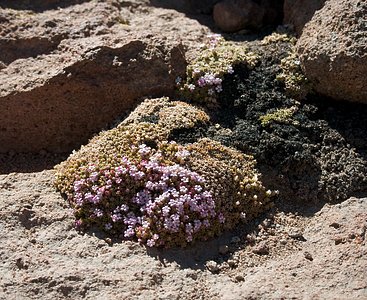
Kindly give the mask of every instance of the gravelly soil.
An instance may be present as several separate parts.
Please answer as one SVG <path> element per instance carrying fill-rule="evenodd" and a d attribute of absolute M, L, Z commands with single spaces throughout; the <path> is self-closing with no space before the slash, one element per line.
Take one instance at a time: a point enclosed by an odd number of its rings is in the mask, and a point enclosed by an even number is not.
<path fill-rule="evenodd" d="M 367 247 L 366 243 L 367 199 L 351 199 L 337 205 L 327 205 L 315 214 L 307 212 L 291 213 L 276 211 L 252 224 L 244 226 L 217 239 L 186 249 L 160 250 L 148 250 L 133 242 L 113 243 L 97 233 L 78 234 L 73 228 L 73 218 L 65 201 L 52 187 L 53 170 L 31 173 L 13 173 L 0 175 L 0 274 L 0 299 L 225 299 L 349 299 L 367 299 Z"/>

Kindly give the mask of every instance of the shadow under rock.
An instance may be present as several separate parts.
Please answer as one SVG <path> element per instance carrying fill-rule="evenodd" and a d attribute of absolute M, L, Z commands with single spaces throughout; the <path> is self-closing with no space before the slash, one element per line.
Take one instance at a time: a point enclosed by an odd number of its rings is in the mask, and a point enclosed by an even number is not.
<path fill-rule="evenodd" d="M 193 0 L 150 0 L 149 5 L 157 7 L 176 10 L 185 14 L 189 18 L 197 20 L 201 24 L 211 29 L 212 32 L 220 34 L 227 40 L 231 40 L 239 42 L 259 40 L 263 39 L 266 36 L 274 32 L 278 25 L 281 25 L 283 16 L 280 17 L 275 21 L 270 24 L 265 25 L 261 28 L 256 30 L 254 29 L 244 29 L 234 33 L 225 33 L 217 27 L 213 19 L 212 14 L 213 8 L 215 4 L 222 0 L 203 0 L 199 1 Z"/>
<path fill-rule="evenodd" d="M 169 9 L 174 9 L 181 12 L 191 14 L 211 14 L 214 6 L 217 3 L 221 1 L 219 0 L 199 0 L 201 1 L 193 0 L 150 0 L 150 5 Z"/>
<path fill-rule="evenodd" d="M 328 122 L 328 125 L 339 133 L 351 147 L 355 149 L 358 154 L 366 161 L 367 161 L 367 104 L 338 101 L 315 95 L 311 97 L 311 101 L 318 103 L 318 115 Z"/>
<path fill-rule="evenodd" d="M 0 153 L 0 174 L 7 174 L 15 172 L 20 173 L 27 173 L 38 172 L 51 169 L 56 165 L 63 161 L 67 158 L 69 154 L 34 153 Z"/>
<path fill-rule="evenodd" d="M 60 8 L 65 8 L 72 5 L 79 4 L 86 2 L 91 0 L 0 0 L 0 8 L 7 8 L 19 10 L 31 10 L 35 12 L 42 12 L 48 10 Z"/>

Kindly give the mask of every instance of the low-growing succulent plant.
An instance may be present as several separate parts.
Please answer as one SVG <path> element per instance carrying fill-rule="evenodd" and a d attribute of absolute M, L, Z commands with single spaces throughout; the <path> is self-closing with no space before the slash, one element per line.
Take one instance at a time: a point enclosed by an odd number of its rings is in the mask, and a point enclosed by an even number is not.
<path fill-rule="evenodd" d="M 155 113 L 159 119 L 154 123 L 138 122 L 146 117 L 144 110 L 137 109 L 127 120 L 112 130 L 103 132 L 57 167 L 55 184 L 59 191 L 66 194 L 75 214 L 77 227 L 83 229 L 93 225 L 98 226 L 112 235 L 136 239 L 149 247 L 158 246 L 166 247 L 183 246 L 196 240 L 205 240 L 228 228 L 232 228 L 242 219 L 249 219 L 268 207 L 273 193 L 264 189 L 255 168 L 255 162 L 253 158 L 208 139 L 204 139 L 192 144 L 180 145 L 173 141 L 167 141 L 170 131 L 182 127 L 187 123 L 187 129 L 199 122 L 208 122 L 207 115 L 199 109 L 180 102 L 170 102 L 166 99 L 154 100 L 151 107 L 147 101 L 143 103 L 142 107 L 148 106 L 148 117 Z M 163 127 L 165 123 L 159 117 L 165 118 L 168 111 L 170 115 L 169 126 Z"/>
<path fill-rule="evenodd" d="M 127 238 L 135 238 L 149 246 L 159 246 L 182 245 L 192 241 L 198 235 L 203 235 L 207 228 L 219 221 L 212 195 L 205 185 L 205 179 L 197 173 L 192 171 L 177 163 L 166 164 L 163 151 L 156 151 L 142 143 L 138 151 L 141 157 L 139 163 L 134 163 L 124 156 L 115 166 L 107 166 L 101 169 L 95 164 L 89 164 L 84 170 L 84 177 L 74 182 L 72 188 L 72 193 L 69 199 L 74 209 L 77 220 L 75 224 L 79 227 L 96 224 L 115 234 L 122 235 Z M 173 147 L 178 151 L 174 154 L 178 161 L 184 161 L 189 152 L 179 147 Z"/>
<path fill-rule="evenodd" d="M 292 46 L 291 51 L 288 56 L 282 59 L 280 64 L 281 72 L 276 77 L 277 80 L 284 83 L 286 93 L 291 97 L 298 99 L 304 99 L 311 90 L 311 85 L 309 81 L 304 74 L 301 67 L 301 63 L 296 53 L 294 45 Z"/>
<path fill-rule="evenodd" d="M 278 109 L 265 115 L 261 116 L 260 116 L 259 120 L 260 120 L 262 126 L 266 126 L 274 122 L 278 123 L 287 124 L 299 125 L 298 121 L 292 119 L 293 115 L 295 114 L 297 110 L 297 106 L 293 106 L 289 108 L 286 108 Z"/>
<path fill-rule="evenodd" d="M 210 35 L 207 43 L 203 45 L 198 57 L 191 62 L 187 68 L 186 79 L 177 78 L 176 82 L 181 93 L 187 100 L 207 104 L 215 104 L 217 96 L 222 92 L 222 82 L 226 74 L 233 74 L 235 65 L 242 64 L 252 69 L 256 64 L 258 59 L 257 55 L 249 51 L 245 46 L 237 44 L 233 42 L 225 41 L 223 37 L 217 34 Z"/>
<path fill-rule="evenodd" d="M 293 45 L 295 45 L 297 39 L 293 36 L 283 33 L 282 33 L 275 32 L 267 36 L 265 36 L 261 42 L 262 45 L 268 45 L 274 43 L 284 42 L 289 43 Z"/>

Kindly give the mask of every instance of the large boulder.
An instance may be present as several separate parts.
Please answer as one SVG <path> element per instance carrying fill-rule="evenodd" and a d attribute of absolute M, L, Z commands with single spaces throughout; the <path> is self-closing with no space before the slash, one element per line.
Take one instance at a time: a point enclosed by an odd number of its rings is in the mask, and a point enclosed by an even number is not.
<path fill-rule="evenodd" d="M 235 32 L 244 29 L 257 29 L 263 26 L 263 25 L 276 24 L 281 22 L 282 10 L 282 1 L 276 0 L 277 1 L 263 0 L 259 1 L 249 0 L 223 0 L 215 5 L 213 11 L 213 17 L 216 24 L 220 29 L 226 32 Z"/>
<path fill-rule="evenodd" d="M 315 90 L 321 94 L 336 99 L 367 103 L 367 29 L 366 25 L 367 19 L 367 2 L 358 0 L 328 0 L 322 9 L 318 11 L 304 29 L 302 34 L 297 44 L 297 51 L 300 57 L 301 64 L 305 74 L 313 84 Z"/>
<path fill-rule="evenodd" d="M 285 0 L 284 3 L 284 10 L 283 8 L 284 16 L 283 23 L 288 25 L 292 25 L 294 30 L 298 36 L 301 34 L 304 27 L 306 23 L 310 21 L 315 12 L 323 7 L 325 0 Z"/>
<path fill-rule="evenodd" d="M 216 24 L 220 29 L 226 32 L 234 32 L 246 28 L 246 27 L 257 28 L 261 26 L 263 17 L 265 12 L 261 6 L 255 2 L 251 0 L 232 0 L 228 1 L 222 1 L 215 5 L 213 12 L 213 17 Z"/>
<path fill-rule="evenodd" d="M 165 41 L 158 37 L 153 38 L 124 33 L 120 35 L 109 35 L 62 41 L 58 47 L 58 51 L 48 55 L 42 55 L 35 58 L 19 59 L 0 71 L 0 132 L 0 152 L 13 151 L 34 152 L 43 149 L 54 152 L 71 151 L 87 141 L 93 134 L 99 131 L 120 115 L 133 108 L 141 97 L 151 96 L 170 95 L 175 89 L 175 78 L 185 72 L 185 60 L 182 48 L 179 43 L 167 45 Z"/>
<path fill-rule="evenodd" d="M 80 5 L 75 5 L 64 9 L 45 11 L 41 13 L 37 13 L 27 10 L 22 10 L 4 9 L 0 7 L 0 59 L 3 63 L 8 64 L 19 58 L 35 57 L 41 54 L 47 54 L 57 49 L 58 45 L 62 40 L 70 38 L 74 39 L 111 33 L 113 25 L 117 23 L 121 18 L 118 8 L 107 3 L 91 1 Z M 13 1 L 20 3 L 27 3 L 27 1 Z"/>

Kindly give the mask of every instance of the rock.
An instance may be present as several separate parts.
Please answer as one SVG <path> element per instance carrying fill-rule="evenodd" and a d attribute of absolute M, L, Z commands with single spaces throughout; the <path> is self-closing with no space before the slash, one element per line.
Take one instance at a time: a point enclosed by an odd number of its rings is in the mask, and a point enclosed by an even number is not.
<path fill-rule="evenodd" d="M 304 257 L 308 260 L 313 261 L 313 257 L 309 252 L 305 251 L 304 253 Z"/>
<path fill-rule="evenodd" d="M 358 0 L 331 0 L 326 2 L 324 6 L 321 10 L 317 11 L 312 19 L 306 26 L 297 44 L 297 51 L 300 57 L 302 67 L 306 75 L 313 85 L 316 91 L 323 95 L 339 100 L 367 103 L 367 83 L 366 79 L 367 69 L 367 28 L 365 24 L 367 20 L 367 2 Z"/>
<path fill-rule="evenodd" d="M 0 72 L 1 87 L 0 92 L 1 108 L 0 129 L 2 133 L 0 137 L 0 152 L 5 152 L 10 150 L 36 152 L 42 149 L 52 152 L 64 152 L 73 150 L 120 115 L 133 107 L 140 97 L 149 96 L 171 95 L 175 89 L 175 78 L 185 72 L 185 61 L 182 48 L 179 43 L 166 45 L 163 39 L 125 34 L 118 35 L 114 34 L 73 40 L 65 40 L 58 46 L 59 52 L 49 55 L 21 60 L 17 60 Z"/>
<path fill-rule="evenodd" d="M 224 0 L 215 5 L 213 11 L 213 17 L 216 24 L 220 29 L 226 32 L 235 32 L 245 28 L 257 28 L 261 27 L 263 19 L 265 13 L 264 8 L 255 2 L 251 0 Z"/>
<path fill-rule="evenodd" d="M 34 14 L 28 11 L 23 11 L 5 10 L 0 8 L 1 15 L 7 19 L 7 22 L 0 23 L 0 60 L 7 64 L 19 58 L 36 57 L 37 55 L 46 54 L 56 49 L 62 40 L 68 38 L 79 38 L 105 34 L 111 32 L 111 27 L 119 17 L 119 12 L 117 8 L 106 3 L 92 2 L 61 10 L 57 10 Z"/>
<path fill-rule="evenodd" d="M 235 281 L 237 282 L 241 282 L 245 280 L 244 276 L 240 275 L 236 275 L 235 277 Z"/>
<path fill-rule="evenodd" d="M 312 17 L 317 10 L 321 9 L 325 2 L 325 0 L 284 0 L 284 7 L 283 11 L 284 15 L 283 24 L 288 24 L 292 25 L 294 30 L 298 36 L 302 33 L 303 28 L 307 22 L 311 20 Z"/>
<path fill-rule="evenodd" d="M 211 273 L 215 273 L 214 274 L 219 272 L 219 268 L 218 264 L 214 261 L 209 261 L 206 263 L 206 267 Z"/>
<path fill-rule="evenodd" d="M 300 241 L 306 241 L 306 240 L 303 235 L 302 231 L 295 229 L 291 229 L 288 233 L 289 237 Z"/>
<path fill-rule="evenodd" d="M 269 249 L 266 243 L 267 242 L 261 242 L 257 245 L 256 245 L 252 251 L 255 254 L 261 255 L 265 255 L 269 254 Z"/>
<path fill-rule="evenodd" d="M 1 61 L 0 62 L 0 70 L 1 70 L 7 67 L 6 64 Z"/>
<path fill-rule="evenodd" d="M 280 239 L 279 242 L 281 245 L 286 245 L 287 244 L 287 240 L 285 239 Z"/>
<path fill-rule="evenodd" d="M 237 258 L 232 258 L 234 259 L 229 259 L 227 262 L 229 266 L 229 267 L 233 268 L 237 268 L 238 266 L 238 264 L 239 262 Z"/>

